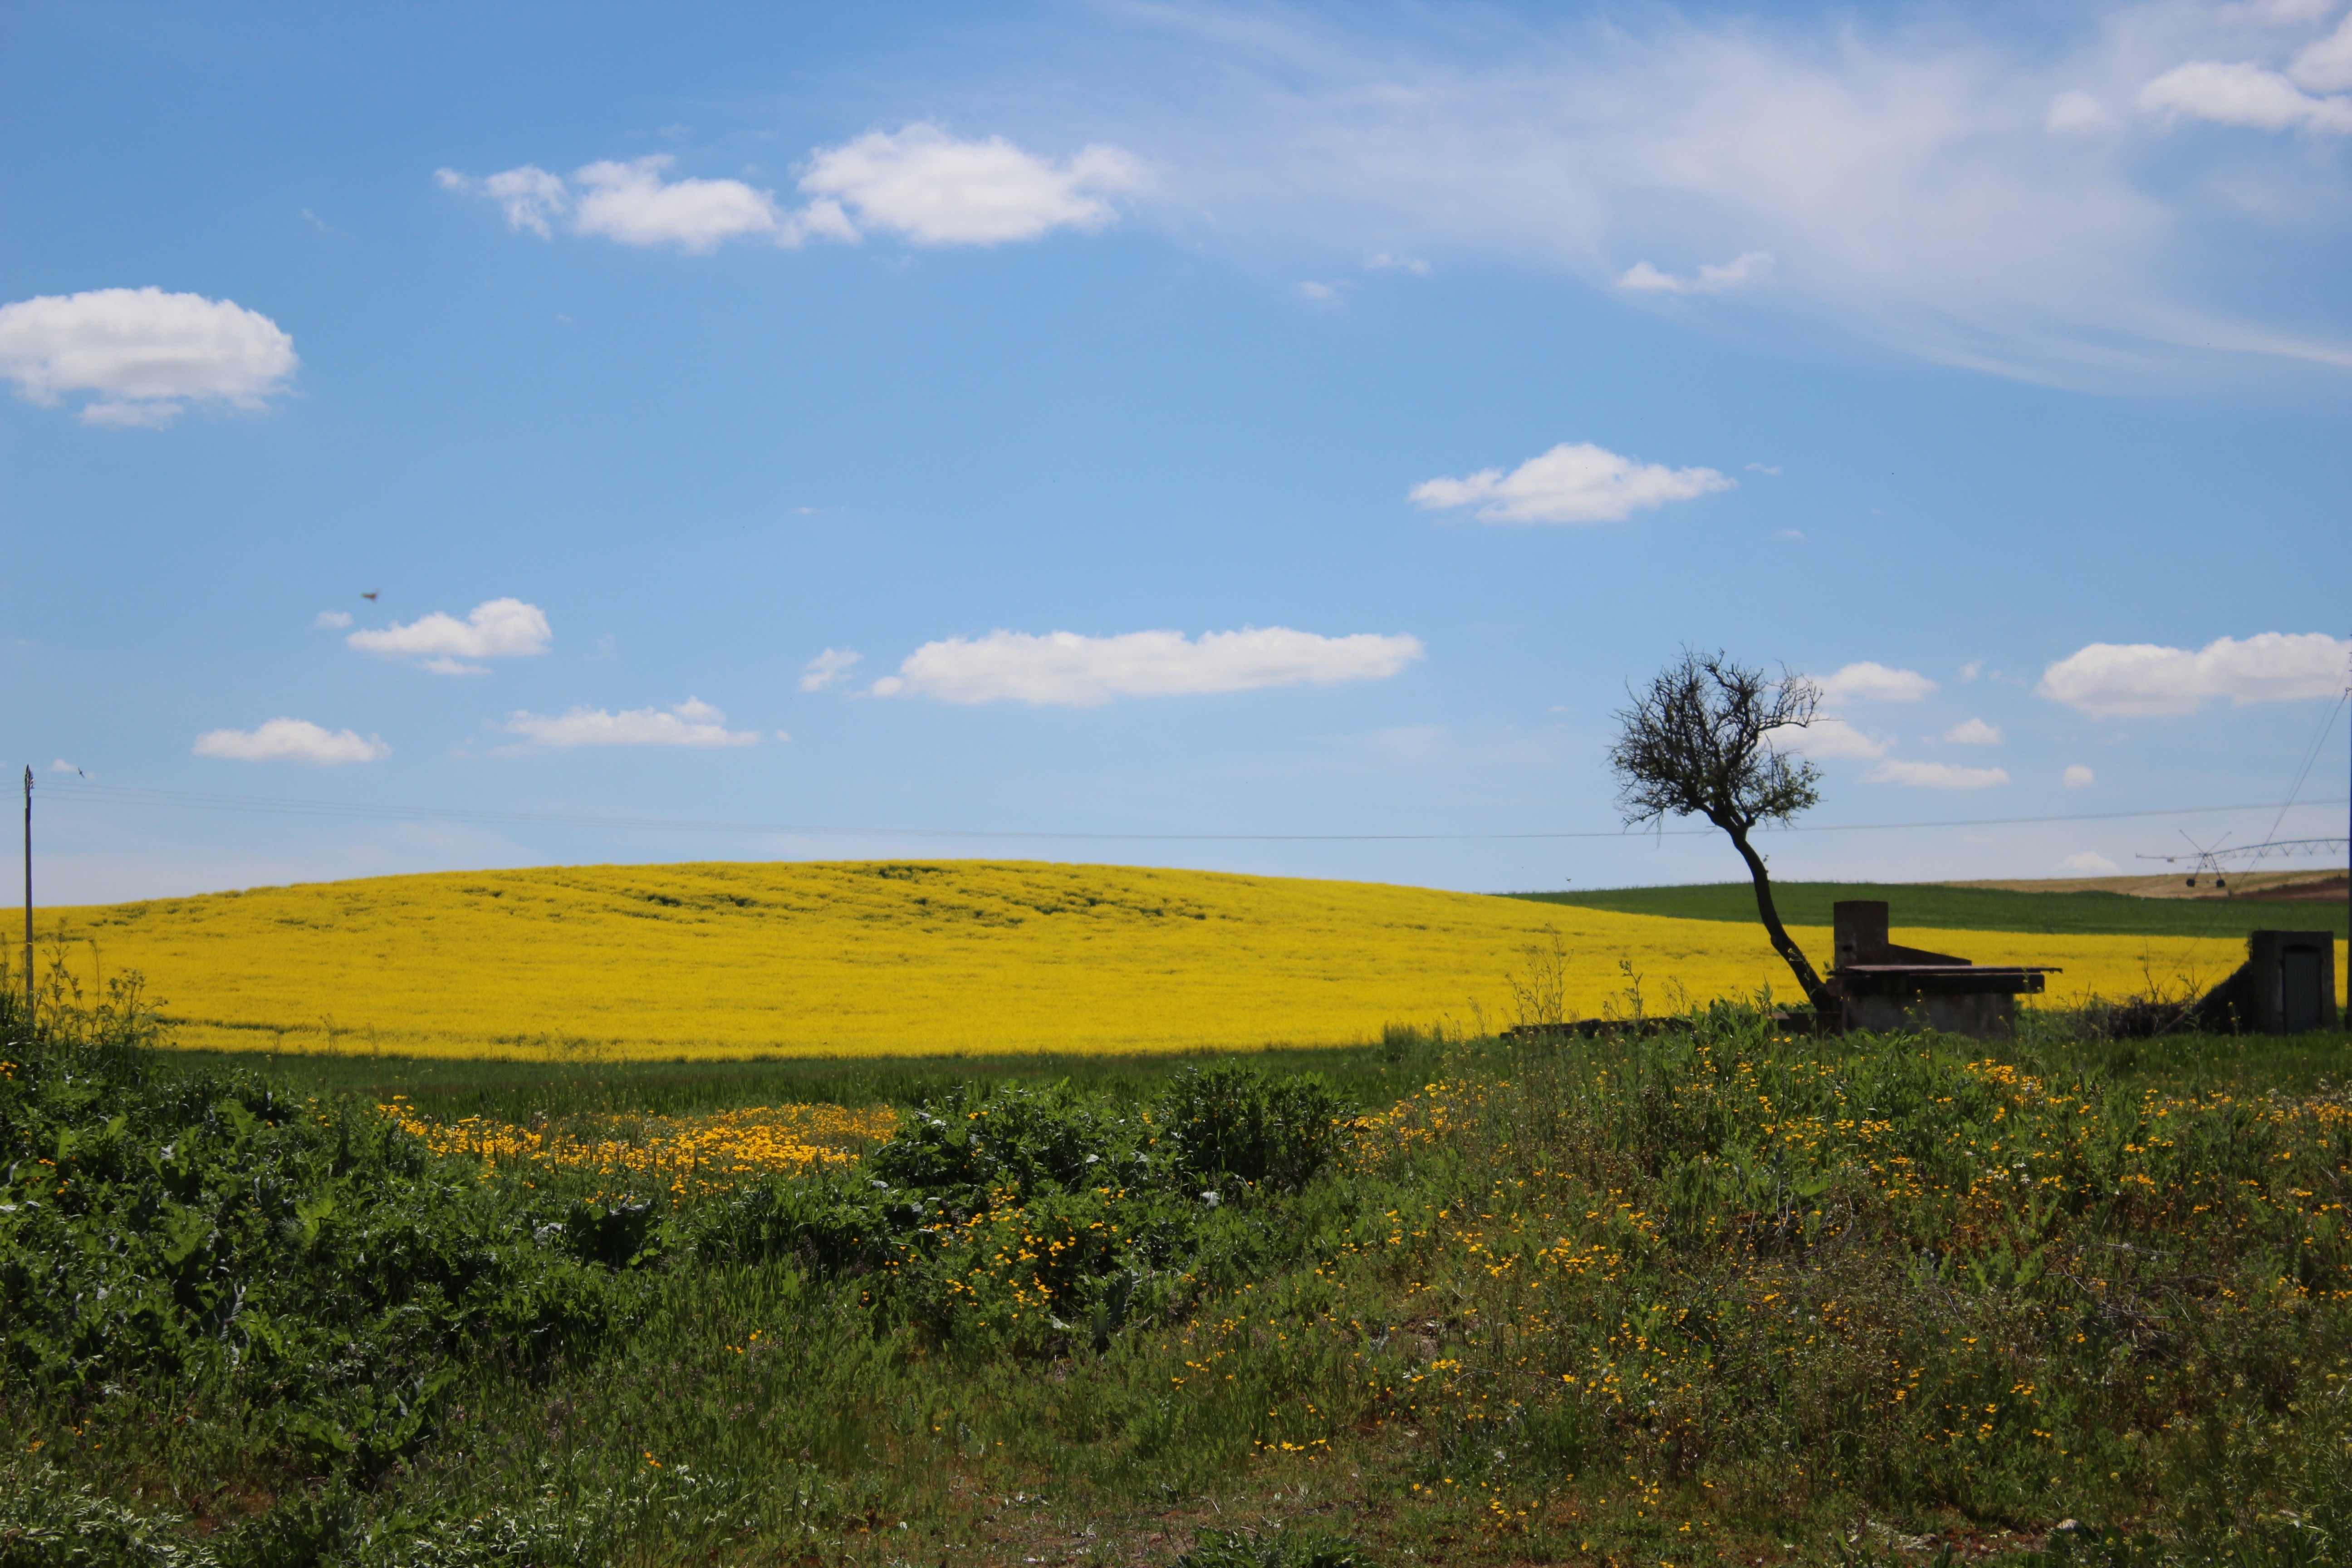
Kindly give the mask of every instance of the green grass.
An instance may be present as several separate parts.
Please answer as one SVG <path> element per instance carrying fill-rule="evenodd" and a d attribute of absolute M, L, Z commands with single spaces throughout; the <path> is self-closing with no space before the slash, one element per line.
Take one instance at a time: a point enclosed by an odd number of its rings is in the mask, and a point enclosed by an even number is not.
<path fill-rule="evenodd" d="M 1752 1012 L 1717 1006 L 1680 1034 L 1534 1044 L 1398 1036 L 1346 1068 L 1381 1117 L 1333 1138 L 1330 1089 L 1263 1063 L 1015 1062 L 1018 1083 L 946 1095 L 865 1166 L 724 1191 L 591 1199 L 603 1182 L 433 1160 L 342 1089 L 450 1064 L 329 1063 L 304 1085 L 138 1046 L 137 1017 L 91 1020 L 100 1040 L 13 1044 L 0 1076 L 0 1568 L 758 1563 L 1171 1564 L 1220 1568 L 1708 1562 L 1989 1563 L 2319 1565 L 2352 1544 L 2352 1122 L 2341 1089 L 2316 1089 L 2347 1039 L 2097 1041 L 2046 1016 L 2006 1046 L 1911 1036 L 1789 1038 Z M 873 1100 L 974 1064 L 743 1064 L 738 1074 L 667 1080 L 649 1063 L 599 1087 L 496 1071 L 439 1079 L 452 1103 L 605 1106 L 593 1093 Z"/>
<path fill-rule="evenodd" d="M 1355 1101 L 1385 1101 L 1419 1086 L 1421 1041 L 1411 1030 L 1392 1030 L 1382 1046 L 1129 1056 L 1049 1055 L 646 1061 L 590 1063 L 312 1054 L 178 1053 L 193 1069 L 225 1072 L 256 1070 L 306 1095 L 350 1093 L 379 1103 L 404 1094 L 422 1113 L 443 1121 L 476 1115 L 512 1122 L 581 1113 L 687 1114 L 748 1106 L 803 1103 L 917 1105 L 971 1082 L 1061 1083 L 1126 1104 L 1151 1098 L 1180 1070 L 1219 1061 L 1242 1061 L 1276 1072 L 1314 1071 Z"/>
<path fill-rule="evenodd" d="M 2240 937 L 2255 929 L 2331 930 L 2340 939 L 2347 932 L 2347 907 L 2342 900 L 2320 903 L 2145 899 L 2106 892 L 2028 892 L 1931 885 L 1774 881 L 1776 909 L 1788 924 L 1830 926 L 1834 901 L 1874 899 L 1888 902 L 1893 927 L 2013 932 Z M 1759 918 L 1752 884 L 1741 882 L 1576 891 L 1513 893 L 1511 898 L 1628 913 L 1748 923 Z"/>

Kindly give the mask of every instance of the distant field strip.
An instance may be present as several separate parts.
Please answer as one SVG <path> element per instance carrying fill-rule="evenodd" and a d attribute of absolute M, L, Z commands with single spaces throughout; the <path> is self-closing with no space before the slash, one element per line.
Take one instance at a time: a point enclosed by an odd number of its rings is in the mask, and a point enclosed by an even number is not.
<path fill-rule="evenodd" d="M 142 969 L 178 1045 L 191 1048 L 572 1060 L 1038 1052 L 1126 1053 L 1357 1044 L 1392 1024 L 1500 1026 L 1514 1020 L 1506 973 L 1526 967 L 1520 949 L 1556 930 L 1570 956 L 1568 1009 L 1587 1016 L 1627 1005 L 1621 959 L 1642 977 L 1647 1006 L 1794 988 L 1758 927 L 1379 885 L 1112 867 L 946 860 L 922 863 L 730 863 L 553 868 L 406 876 L 43 912 L 44 936 L 63 927 L 71 971 L 94 995 L 100 976 Z M 2238 941 L 2184 937 L 1990 934 L 1906 927 L 1897 939 L 1985 962 L 2059 963 L 2053 997 L 2217 980 L 2242 956 Z M 1818 965 L 1830 962 L 1827 931 L 1797 932 Z"/>

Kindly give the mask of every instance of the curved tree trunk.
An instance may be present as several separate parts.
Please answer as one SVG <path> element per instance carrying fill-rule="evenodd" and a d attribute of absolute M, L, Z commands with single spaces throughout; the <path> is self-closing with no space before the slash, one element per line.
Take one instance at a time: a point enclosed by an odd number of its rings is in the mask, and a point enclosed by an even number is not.
<path fill-rule="evenodd" d="M 1756 893 L 1759 915 L 1774 948 L 1791 969 L 1807 999 L 1818 1014 L 1826 1011 L 1831 1003 L 1824 985 L 1794 940 L 1789 935 L 1778 916 L 1764 860 L 1750 846 L 1744 829 L 1727 826 L 1726 830 L 1748 867 Z"/>

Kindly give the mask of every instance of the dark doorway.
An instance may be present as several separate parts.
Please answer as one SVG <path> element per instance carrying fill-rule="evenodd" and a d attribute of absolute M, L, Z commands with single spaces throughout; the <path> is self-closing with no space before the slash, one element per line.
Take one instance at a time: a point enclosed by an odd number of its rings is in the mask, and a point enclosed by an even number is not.
<path fill-rule="evenodd" d="M 2321 1027 L 2323 1020 L 2323 966 L 2318 950 L 2308 945 L 2292 945 L 2282 950 L 2282 1011 L 2284 1032 L 2298 1033 Z"/>

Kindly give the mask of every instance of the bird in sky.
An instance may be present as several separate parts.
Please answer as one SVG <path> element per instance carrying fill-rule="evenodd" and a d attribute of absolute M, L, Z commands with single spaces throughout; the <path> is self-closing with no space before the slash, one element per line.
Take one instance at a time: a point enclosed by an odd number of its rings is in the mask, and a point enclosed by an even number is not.
<path fill-rule="evenodd" d="M 366 591 L 362 593 L 360 596 L 371 602 L 377 601 L 379 595 L 379 591 Z"/>

